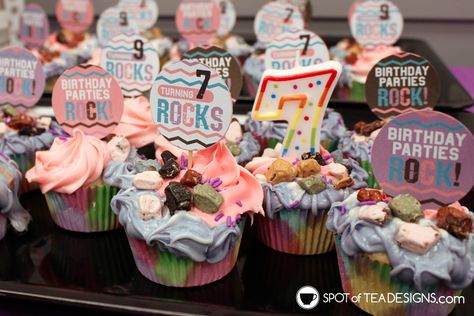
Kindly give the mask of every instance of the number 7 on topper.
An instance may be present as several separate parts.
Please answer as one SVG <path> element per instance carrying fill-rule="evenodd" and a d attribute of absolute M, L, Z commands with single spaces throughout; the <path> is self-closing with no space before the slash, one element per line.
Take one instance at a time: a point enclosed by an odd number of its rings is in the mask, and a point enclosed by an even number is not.
<path fill-rule="evenodd" d="M 282 157 L 286 156 L 297 157 L 306 152 L 319 152 L 320 136 L 320 131 L 327 105 L 339 78 L 342 68 L 341 63 L 330 61 L 321 64 L 305 67 L 299 67 L 287 70 L 278 70 L 270 69 L 264 72 L 257 94 L 252 111 L 252 118 L 258 121 L 274 121 L 278 120 L 287 121 L 289 125 L 283 144 Z"/>

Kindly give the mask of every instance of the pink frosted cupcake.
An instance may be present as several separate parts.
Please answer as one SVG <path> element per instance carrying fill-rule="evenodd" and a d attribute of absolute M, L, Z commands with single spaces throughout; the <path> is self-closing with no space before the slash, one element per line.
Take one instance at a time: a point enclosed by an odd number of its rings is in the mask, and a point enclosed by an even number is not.
<path fill-rule="evenodd" d="M 236 264 L 244 225 L 245 214 L 262 213 L 263 192 L 259 184 L 251 174 L 237 164 L 229 150 L 224 143 L 219 143 L 194 154 L 192 165 L 187 159 L 188 155 L 163 139 L 157 152 L 164 160 L 159 172 L 150 172 L 137 175 L 130 186 L 121 190 L 113 199 L 111 203 L 112 209 L 119 217 L 120 222 L 125 228 L 136 264 L 140 272 L 148 279 L 159 284 L 176 287 L 188 287 L 204 285 L 219 280 L 229 273 Z"/>
<path fill-rule="evenodd" d="M 109 203 L 117 188 L 104 184 L 102 177 L 103 171 L 111 159 L 106 143 L 94 137 L 85 135 L 81 130 L 74 130 L 72 138 L 56 138 L 50 150 L 37 152 L 35 166 L 26 173 L 27 181 L 38 183 L 45 196 L 53 219 L 58 226 L 68 230 L 82 232 L 92 232 L 112 230 L 119 227 L 117 219 L 110 208 Z"/>
<path fill-rule="evenodd" d="M 152 118 L 151 113 L 150 103 L 145 96 L 140 96 L 135 98 L 126 98 L 124 102 L 124 111 L 119 125 L 114 129 L 114 134 L 123 136 L 128 139 L 131 144 L 138 149 L 138 154 L 143 154 L 149 158 L 154 158 L 155 149 L 154 142 L 159 135 L 158 129 Z"/>

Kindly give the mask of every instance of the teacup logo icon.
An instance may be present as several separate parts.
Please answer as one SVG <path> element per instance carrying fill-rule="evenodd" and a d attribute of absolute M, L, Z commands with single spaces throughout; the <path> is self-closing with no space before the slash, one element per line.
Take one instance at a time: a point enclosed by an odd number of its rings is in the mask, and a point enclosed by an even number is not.
<path fill-rule="evenodd" d="M 318 305 L 320 298 L 319 293 L 314 287 L 310 286 L 302 286 L 297 292 L 296 297 L 296 301 L 299 306 L 303 309 L 309 310 L 314 308 Z"/>

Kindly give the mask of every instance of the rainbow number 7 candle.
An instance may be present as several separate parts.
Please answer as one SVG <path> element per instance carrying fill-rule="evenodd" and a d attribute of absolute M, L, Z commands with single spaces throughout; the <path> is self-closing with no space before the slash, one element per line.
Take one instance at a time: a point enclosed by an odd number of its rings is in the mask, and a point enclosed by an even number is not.
<path fill-rule="evenodd" d="M 342 67 L 338 62 L 330 61 L 324 63 L 307 67 L 299 67 L 287 70 L 276 70 L 270 69 L 264 72 L 256 97 L 252 112 L 253 119 L 261 121 L 287 121 L 289 125 L 283 144 L 282 157 L 286 156 L 299 157 L 302 153 L 311 152 L 319 152 L 320 131 L 326 108 L 340 75 Z"/>

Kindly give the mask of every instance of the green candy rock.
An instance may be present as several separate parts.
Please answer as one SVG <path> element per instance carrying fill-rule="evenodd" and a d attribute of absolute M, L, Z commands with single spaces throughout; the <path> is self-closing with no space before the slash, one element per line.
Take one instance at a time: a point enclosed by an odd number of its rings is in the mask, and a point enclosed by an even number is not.
<path fill-rule="evenodd" d="M 398 195 L 391 200 L 389 204 L 389 207 L 395 217 L 397 217 L 406 222 L 416 223 L 419 219 L 423 217 L 422 209 L 420 202 L 416 198 L 409 194 L 402 194 Z"/>
<path fill-rule="evenodd" d="M 316 194 L 321 192 L 325 190 L 327 185 L 326 183 L 320 174 L 317 174 L 312 176 L 300 179 L 297 182 L 299 186 L 303 189 L 309 194 Z"/>
<path fill-rule="evenodd" d="M 228 145 L 227 146 L 231 152 L 233 156 L 239 156 L 241 152 L 241 150 L 239 146 L 237 144 L 228 142 L 226 145 Z"/>
<path fill-rule="evenodd" d="M 195 207 L 204 212 L 212 214 L 217 212 L 224 201 L 222 195 L 215 190 L 211 185 L 207 184 L 199 184 L 194 187 L 194 203 Z"/>
<path fill-rule="evenodd" d="M 18 110 L 12 105 L 11 104 L 7 104 L 1 107 L 1 111 L 5 113 L 6 115 L 10 116 L 14 116 L 19 114 Z"/>

